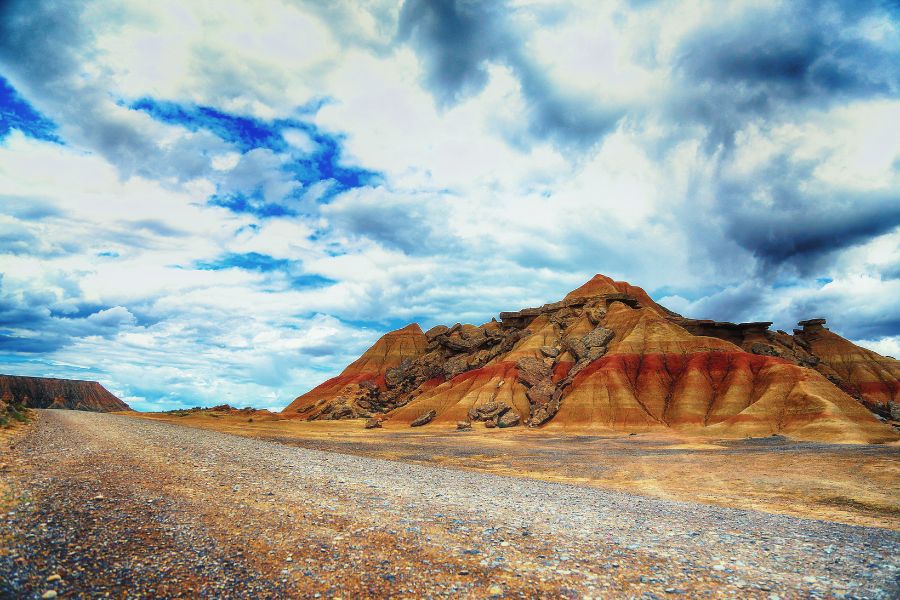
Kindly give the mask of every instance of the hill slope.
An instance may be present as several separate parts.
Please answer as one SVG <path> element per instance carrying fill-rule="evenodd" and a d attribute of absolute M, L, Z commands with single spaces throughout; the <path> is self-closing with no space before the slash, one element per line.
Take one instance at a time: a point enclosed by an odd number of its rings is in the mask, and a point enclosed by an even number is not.
<path fill-rule="evenodd" d="M 888 413 L 897 400 L 898 362 L 855 346 L 815 322 L 792 335 L 768 331 L 768 323 L 733 324 L 687 319 L 655 303 L 641 288 L 598 275 L 559 302 L 515 312 L 500 313 L 500 319 L 478 327 L 470 325 L 438 326 L 423 334 L 415 325 L 387 335 L 339 376 L 296 399 L 284 413 L 309 419 L 365 417 L 384 413 L 388 424 L 419 425 L 483 422 L 486 427 L 526 425 L 561 429 L 639 431 L 661 428 L 726 436 L 784 434 L 803 439 L 876 442 L 896 439 L 898 435 L 856 400 Z M 370 357 L 389 353 L 393 361 L 377 361 Z"/>

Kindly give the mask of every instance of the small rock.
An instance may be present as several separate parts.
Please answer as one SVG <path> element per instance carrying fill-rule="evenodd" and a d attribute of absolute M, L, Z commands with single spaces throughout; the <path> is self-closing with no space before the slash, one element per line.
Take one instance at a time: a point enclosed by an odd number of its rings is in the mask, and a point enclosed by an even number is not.
<path fill-rule="evenodd" d="M 366 421 L 364 428 L 367 429 L 381 428 L 382 426 L 381 420 L 377 418 L 371 418 Z"/>
<path fill-rule="evenodd" d="M 42 599 L 49 599 L 56 598 L 58 594 L 55 590 L 46 590 L 41 596 Z"/>
<path fill-rule="evenodd" d="M 58 574 L 51 574 L 46 580 L 48 583 L 61 580 L 61 576 Z"/>
<path fill-rule="evenodd" d="M 498 597 L 503 595 L 503 588 L 497 585 L 492 585 L 488 590 L 488 595 L 492 597 Z"/>
<path fill-rule="evenodd" d="M 470 421 L 460 421 L 458 422 L 457 423 L 457 430 L 465 431 L 472 430 L 472 425 Z"/>
<path fill-rule="evenodd" d="M 106 498 L 101 494 L 99 494 L 92 498 L 96 501 L 104 500 Z"/>

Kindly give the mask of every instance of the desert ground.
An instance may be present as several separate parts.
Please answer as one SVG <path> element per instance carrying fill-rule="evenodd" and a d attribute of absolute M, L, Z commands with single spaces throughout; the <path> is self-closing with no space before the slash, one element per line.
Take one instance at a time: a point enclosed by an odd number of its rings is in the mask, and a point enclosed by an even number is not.
<path fill-rule="evenodd" d="M 490 473 L 580 485 L 639 494 L 644 496 L 757 510 L 900 531 L 900 445 L 830 444 L 798 442 L 782 437 L 722 440 L 682 436 L 662 432 L 630 435 L 619 432 L 565 432 L 523 428 L 487 429 L 477 424 L 472 431 L 458 431 L 446 427 L 365 429 L 362 421 L 290 421 L 267 412 L 205 411 L 182 413 L 129 413 L 135 416 L 310 448 L 427 465 L 469 469 Z"/>
<path fill-rule="evenodd" d="M 514 438 L 458 442 L 450 435 L 434 437 L 434 446 L 410 463 L 414 448 L 426 448 L 428 439 L 390 431 L 368 432 L 377 443 L 320 429 L 318 435 L 287 444 L 131 416 L 50 410 L 38 411 L 32 427 L 4 440 L 2 478 L 5 488 L 0 544 L 0 573 L 5 573 L 0 595 L 17 597 L 110 595 L 116 597 L 305 597 L 317 598 L 390 597 L 717 597 L 784 598 L 805 597 L 896 598 L 900 533 L 890 527 L 867 527 L 668 499 L 609 489 L 432 465 L 453 445 L 476 456 L 514 445 Z M 557 478 L 585 478 L 592 468 L 573 440 L 559 443 L 554 456 L 520 470 L 532 476 L 568 456 L 572 471 Z M 549 437 L 523 453 L 503 452 L 504 470 L 554 444 Z M 696 460 L 727 450 L 651 449 L 656 442 L 647 441 L 641 452 L 648 455 L 696 453 Z M 618 440 L 606 454 L 619 466 L 642 442 Z M 887 447 L 872 455 L 856 447 L 856 461 L 863 467 L 877 458 L 889 466 L 897 456 Z M 333 449 L 358 443 L 357 455 L 297 447 L 301 443 Z M 383 460 L 372 455 L 391 448 L 402 460 Z M 743 449 L 736 455 L 748 463 L 761 453 Z M 666 465 L 660 457 L 644 465 Z M 789 450 L 769 451 L 775 457 Z"/>

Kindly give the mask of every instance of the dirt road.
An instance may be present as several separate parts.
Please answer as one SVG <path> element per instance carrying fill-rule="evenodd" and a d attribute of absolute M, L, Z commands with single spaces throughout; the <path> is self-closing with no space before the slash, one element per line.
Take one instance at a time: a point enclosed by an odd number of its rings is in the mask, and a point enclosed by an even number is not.
<path fill-rule="evenodd" d="M 60 411 L 40 411 L 36 427 L 13 449 L 3 448 L 1 477 L 10 490 L 0 524 L 0 597 L 39 597 L 50 589 L 63 597 L 102 594 L 156 597 L 537 597 L 817 597 L 892 598 L 899 594 L 900 534 L 892 531 L 648 498 L 590 488 L 317 451 L 122 416 Z"/>

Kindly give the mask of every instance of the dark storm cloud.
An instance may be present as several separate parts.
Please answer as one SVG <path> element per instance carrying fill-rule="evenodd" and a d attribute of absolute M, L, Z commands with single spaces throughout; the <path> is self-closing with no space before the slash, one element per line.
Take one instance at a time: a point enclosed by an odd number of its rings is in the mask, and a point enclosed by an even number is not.
<path fill-rule="evenodd" d="M 708 128 L 708 151 L 732 147 L 735 133 L 752 120 L 781 116 L 796 110 L 823 108 L 852 99 L 895 94 L 900 90 L 900 49 L 895 40 L 877 40 L 866 35 L 863 25 L 881 20 L 888 23 L 900 14 L 900 10 L 886 2 L 827 3 L 808 1 L 783 3 L 773 8 L 752 8 L 735 18 L 718 20 L 691 33 L 681 42 L 675 74 L 682 79 L 681 91 L 669 98 L 670 118 L 699 122 Z"/>
<path fill-rule="evenodd" d="M 487 83 L 487 62 L 503 58 L 517 42 L 502 28 L 502 17 L 506 9 L 505 3 L 496 3 L 410 0 L 405 3 L 402 9 L 398 31 L 400 39 L 411 41 L 422 52 L 427 64 L 427 83 L 440 102 L 445 105 L 454 103 L 463 97 L 481 90 Z"/>
<path fill-rule="evenodd" d="M 817 163 L 796 163 L 783 154 L 742 180 L 720 180 L 717 199 L 718 217 L 724 225 L 724 235 L 750 252 L 760 261 L 760 269 L 767 270 L 788 266 L 804 273 L 810 271 L 823 258 L 891 231 L 900 225 L 900 194 L 895 191 L 866 192 L 844 190 L 830 186 L 816 185 L 812 173 Z M 768 201 L 762 203 L 757 196 L 761 192 L 768 196 Z"/>
<path fill-rule="evenodd" d="M 57 294 L 47 291 L 28 290 L 15 292 L 4 288 L 2 274 L 0 274 L 0 349 L 13 352 L 30 353 L 52 352 L 69 345 L 79 338 L 91 336 L 110 338 L 124 328 L 130 327 L 136 323 L 134 315 L 123 306 L 103 307 L 81 304 L 71 298 L 60 298 Z M 55 282 L 67 295 L 72 292 L 67 281 L 61 279 Z"/>
<path fill-rule="evenodd" d="M 426 67 L 426 84 L 440 105 L 446 107 L 481 91 L 488 82 L 488 66 L 492 63 L 506 65 L 518 79 L 529 110 L 526 132 L 538 139 L 550 139 L 563 145 L 587 146 L 596 142 L 615 127 L 624 110 L 617 107 L 605 107 L 595 99 L 577 98 L 554 86 L 542 70 L 525 53 L 522 47 L 522 36 L 510 27 L 510 9 L 505 2 L 470 0 L 407 0 L 401 11 L 397 39 L 410 43 L 419 53 Z"/>

